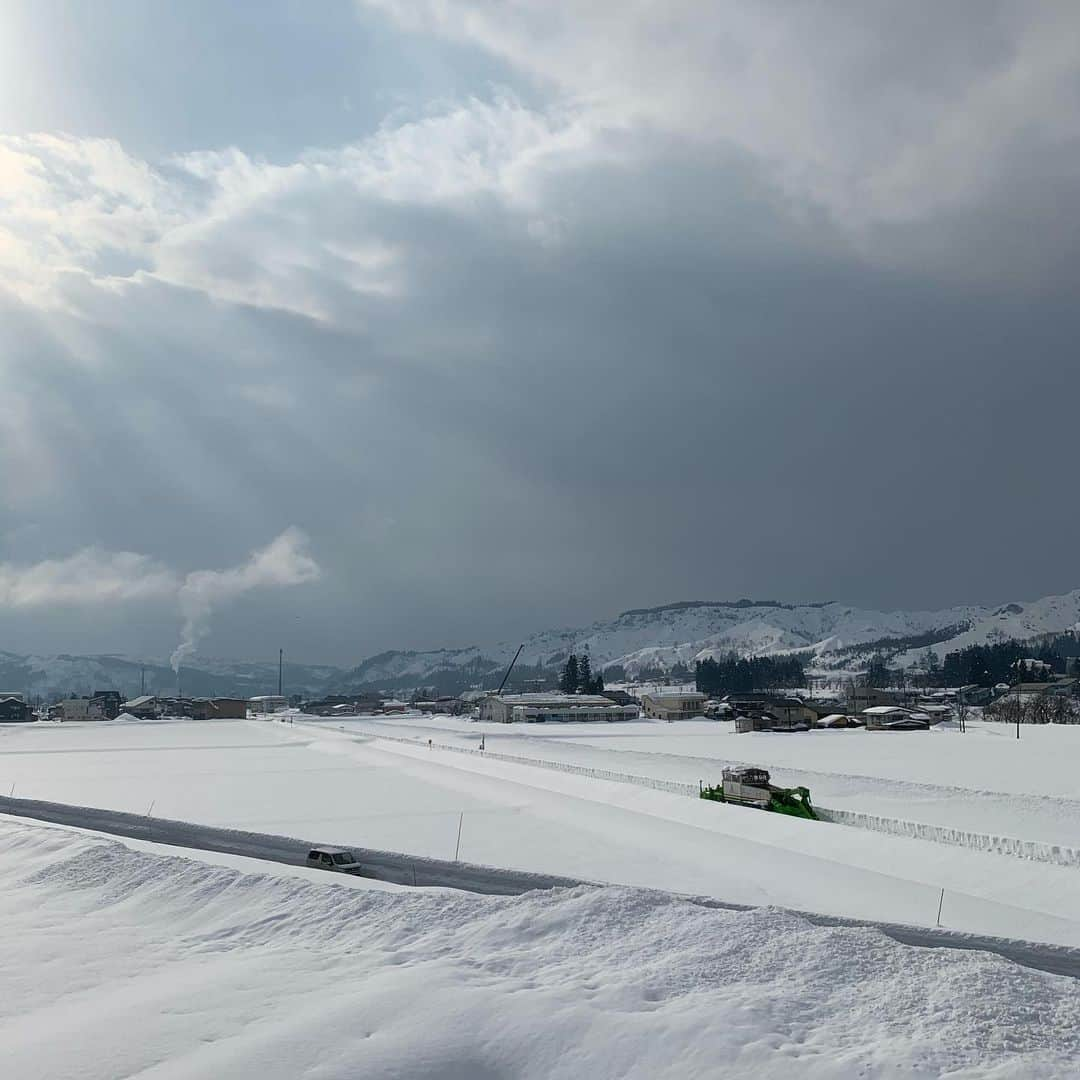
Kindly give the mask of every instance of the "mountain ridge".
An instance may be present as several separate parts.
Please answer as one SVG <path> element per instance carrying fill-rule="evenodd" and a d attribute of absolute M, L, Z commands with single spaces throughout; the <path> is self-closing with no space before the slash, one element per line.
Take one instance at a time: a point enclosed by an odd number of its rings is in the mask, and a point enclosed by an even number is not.
<path fill-rule="evenodd" d="M 578 627 L 546 629 L 519 640 L 428 650 L 390 649 L 368 656 L 352 667 L 285 662 L 283 677 L 284 692 L 309 695 L 370 689 L 399 690 L 425 686 L 448 694 L 470 686 L 496 684 L 521 644 L 515 676 L 543 675 L 560 666 L 571 651 L 588 651 L 594 667 L 630 677 L 666 672 L 680 663 L 691 669 L 695 661 L 735 652 L 745 656 L 807 652 L 811 670 L 836 671 L 858 668 L 877 650 L 889 651 L 893 663 L 911 667 L 930 649 L 940 658 L 953 649 L 1011 638 L 1026 639 L 1080 627 L 1079 590 L 1031 601 L 991 605 L 960 605 L 934 611 L 879 611 L 831 601 L 798 604 L 772 600 L 684 601 L 648 608 L 629 608 L 613 618 Z M 120 654 L 29 656 L 0 651 L 0 688 L 24 691 L 37 696 L 118 688 L 128 696 L 140 692 L 145 671 L 147 693 L 177 693 L 177 676 L 165 661 L 135 659 Z M 181 670 L 182 690 L 193 695 L 251 695 L 277 692 L 277 663 L 198 658 Z"/>

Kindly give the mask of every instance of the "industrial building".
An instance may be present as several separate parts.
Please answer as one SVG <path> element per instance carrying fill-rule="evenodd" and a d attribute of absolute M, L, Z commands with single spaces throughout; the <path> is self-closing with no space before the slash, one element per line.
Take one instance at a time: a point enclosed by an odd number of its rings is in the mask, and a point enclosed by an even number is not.
<path fill-rule="evenodd" d="M 576 695 L 553 693 L 538 693 L 491 695 L 481 699 L 479 707 L 479 717 L 481 721 L 497 723 L 526 722 L 576 722 L 633 720 L 639 716 L 639 709 L 635 706 L 618 705 L 602 695 Z"/>

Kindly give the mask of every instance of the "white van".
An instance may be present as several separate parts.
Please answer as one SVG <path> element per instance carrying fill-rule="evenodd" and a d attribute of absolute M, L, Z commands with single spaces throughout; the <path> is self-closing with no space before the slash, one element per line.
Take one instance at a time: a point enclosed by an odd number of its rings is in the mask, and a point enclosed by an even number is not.
<path fill-rule="evenodd" d="M 320 847 L 311 848 L 306 859 L 306 866 L 344 873 L 359 874 L 363 873 L 363 867 L 356 859 L 353 853 L 347 849 L 332 847 Z"/>

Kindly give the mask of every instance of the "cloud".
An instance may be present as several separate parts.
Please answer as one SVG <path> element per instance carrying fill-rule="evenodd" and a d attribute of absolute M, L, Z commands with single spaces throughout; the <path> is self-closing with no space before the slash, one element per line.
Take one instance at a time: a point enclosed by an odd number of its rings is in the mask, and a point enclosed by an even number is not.
<path fill-rule="evenodd" d="M 43 561 L 33 565 L 21 566 L 6 562 L 0 564 L 0 607 L 22 609 L 74 605 L 112 604 L 145 599 L 171 598 L 177 594 L 181 582 L 175 573 L 147 556 L 131 552 L 109 552 L 87 547 L 66 558 Z"/>
<path fill-rule="evenodd" d="M 42 133 L 23 136 L 0 136 L 0 283 L 27 302 L 45 304 L 55 301 L 54 281 L 65 274 L 85 274 L 105 279 L 115 274 L 123 277 L 148 264 L 153 245 L 184 218 L 184 186 L 171 182 L 146 162 L 131 156 L 114 140 Z"/>
<path fill-rule="evenodd" d="M 936 250 L 925 236 L 915 251 L 897 240 L 897 228 L 942 219 L 958 230 L 961 216 L 981 207 L 990 222 L 1004 210 L 1018 215 L 1039 204 L 1038 171 L 1021 167 L 1034 155 L 1074 180 L 1080 168 L 1080 38 L 1075 7 L 1057 3 L 956 3 L 934 10 L 884 3 L 815 5 L 714 3 L 709 0 L 660 0 L 627 6 L 614 0 L 598 0 L 584 8 L 573 0 L 523 0 L 509 5 L 477 0 L 364 0 L 360 5 L 390 12 L 404 26 L 478 44 L 532 76 L 598 125 L 655 129 L 708 145 L 728 144 L 757 158 L 798 214 L 820 207 L 871 257 L 917 257 L 922 265 L 946 262 L 976 275 L 987 270 L 982 252 L 964 261 L 943 237 Z M 1019 173 L 1036 186 L 1028 200 L 1002 205 L 1001 188 L 1014 186 Z M 1038 234 L 1050 249 L 1037 271 L 1050 272 L 1062 247 L 1050 227 Z"/>
<path fill-rule="evenodd" d="M 162 567 L 217 566 L 222 534 L 245 552 L 299 520 L 316 543 L 324 577 L 287 596 L 268 588 L 227 609 L 232 586 L 212 577 L 208 594 L 189 589 L 192 644 L 204 609 L 213 612 L 215 648 L 250 654 L 284 647 L 346 662 L 391 645 L 460 644 L 680 597 L 761 594 L 923 606 L 1067 589 L 1076 512 L 1053 492 L 1068 490 L 1075 333 L 1077 157 L 1069 109 L 1050 109 L 1073 47 L 1047 7 L 991 5 L 936 11 L 937 37 L 893 5 L 859 5 L 846 12 L 691 5 L 521 3 L 400 6 L 429 53 L 455 66 L 478 50 L 443 47 L 431 32 L 464 36 L 506 61 L 454 74 L 460 95 L 394 111 L 322 147 L 277 143 L 271 160 L 198 124 L 161 157 L 133 143 L 59 135 L 6 138 L 0 246 L 0 528 L 12 563 L 34 566 L 41 536 L 96 550 L 154 552 Z M 1029 523 L 998 514 L 991 529 L 957 525 L 960 501 L 990 515 L 1019 485 L 1041 519 L 1045 558 L 1016 562 Z M 52 621 L 40 606 L 7 627 L 14 648 L 27 626 L 40 626 L 39 648 L 72 648 L 77 612 Z M 108 646 L 146 650 L 150 628 L 115 618 Z M 172 604 L 154 626 L 154 647 L 167 654 L 176 643 Z M 107 633 L 96 610 L 80 642 L 99 650 Z M 409 54 L 410 38 L 387 20 L 381 31 Z M 485 85 L 492 68 L 506 76 L 505 89 Z"/>
<path fill-rule="evenodd" d="M 255 590 L 289 587 L 318 581 L 322 570 L 310 554 L 308 537 L 299 529 L 289 528 L 238 566 L 223 570 L 198 570 L 182 575 L 143 554 L 86 548 L 66 558 L 47 560 L 31 565 L 0 563 L 0 609 L 24 610 L 81 607 L 97 608 L 140 601 L 168 601 L 177 605 L 183 618 L 182 641 L 171 657 L 174 668 L 195 652 L 198 641 L 208 633 L 213 612 L 239 597 Z"/>

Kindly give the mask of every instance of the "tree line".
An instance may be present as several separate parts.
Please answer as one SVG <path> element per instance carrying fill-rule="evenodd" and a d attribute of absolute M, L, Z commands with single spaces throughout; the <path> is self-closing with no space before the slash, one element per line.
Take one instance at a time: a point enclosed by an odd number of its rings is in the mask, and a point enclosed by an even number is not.
<path fill-rule="evenodd" d="M 805 675 L 802 658 L 797 655 L 774 657 L 753 657 L 743 658 L 732 652 L 720 659 L 705 659 L 696 663 L 695 678 L 698 691 L 711 695 L 746 692 L 783 687 L 799 687 L 805 685 Z"/>
<path fill-rule="evenodd" d="M 1053 672 L 1063 673 L 1066 658 L 1080 654 L 1080 639 L 1072 632 L 1047 637 L 1035 642 L 1024 642 L 1014 639 L 983 645 L 974 645 L 946 654 L 942 668 L 942 675 L 946 685 L 976 684 L 990 687 L 1000 682 L 1011 683 L 1018 679 L 1017 661 L 1030 658 L 1048 663 Z M 1050 672 L 1036 670 L 1022 672 L 1022 680 L 1031 682 L 1049 680 Z"/>
<path fill-rule="evenodd" d="M 603 672 L 592 673 L 590 655 L 586 652 L 579 656 L 573 653 L 570 654 L 562 670 L 559 687 L 562 692 L 569 694 L 598 694 L 604 692 Z"/>

